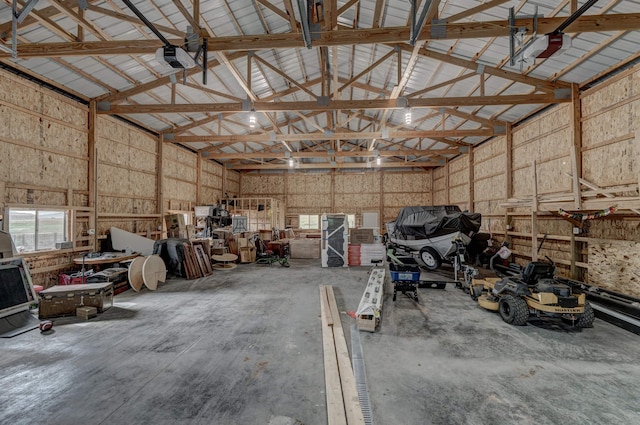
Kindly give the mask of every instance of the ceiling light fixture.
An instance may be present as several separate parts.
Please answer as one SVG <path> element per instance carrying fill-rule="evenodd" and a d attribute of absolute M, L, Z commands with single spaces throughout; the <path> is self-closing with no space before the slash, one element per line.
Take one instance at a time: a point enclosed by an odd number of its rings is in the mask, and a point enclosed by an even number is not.
<path fill-rule="evenodd" d="M 256 117 L 255 110 L 252 109 L 249 118 L 249 125 L 252 129 L 253 128 L 256 126 L 256 121 L 257 123 Z"/>
<path fill-rule="evenodd" d="M 405 112 L 405 124 L 411 124 L 412 122 L 412 113 L 411 109 L 407 108 Z"/>
<path fill-rule="evenodd" d="M 288 163 L 289 167 L 292 168 L 293 168 L 294 164 L 294 160 L 293 158 L 289 158 Z"/>
<path fill-rule="evenodd" d="M 376 165 L 381 165 L 381 158 L 379 155 L 376 159 Z"/>

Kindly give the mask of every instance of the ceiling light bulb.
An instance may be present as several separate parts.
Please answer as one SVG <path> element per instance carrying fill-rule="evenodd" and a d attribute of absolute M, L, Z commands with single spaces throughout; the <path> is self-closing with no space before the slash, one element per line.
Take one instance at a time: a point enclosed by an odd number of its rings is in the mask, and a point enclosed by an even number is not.
<path fill-rule="evenodd" d="M 252 129 L 253 128 L 256 126 L 256 117 L 255 112 L 256 111 L 252 110 L 250 115 L 249 118 L 249 125 Z"/>
<path fill-rule="evenodd" d="M 411 110 L 407 109 L 405 113 L 405 124 L 411 124 L 412 120 L 412 114 Z"/>
<path fill-rule="evenodd" d="M 377 157 L 376 160 L 376 165 L 381 165 L 381 157 Z"/>
<path fill-rule="evenodd" d="M 289 167 L 291 167 L 291 169 L 294 165 L 294 160 L 293 158 L 289 158 L 288 163 Z"/>

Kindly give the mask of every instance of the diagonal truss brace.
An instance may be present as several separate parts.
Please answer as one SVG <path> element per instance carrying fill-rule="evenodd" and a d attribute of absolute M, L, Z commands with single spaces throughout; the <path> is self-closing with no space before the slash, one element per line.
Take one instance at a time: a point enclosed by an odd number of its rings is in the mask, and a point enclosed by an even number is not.
<path fill-rule="evenodd" d="M 12 37 L 11 50 L 2 44 L 0 44 L 0 48 L 6 51 L 11 54 L 13 59 L 17 58 L 17 25 L 23 22 L 26 17 L 31 11 L 35 7 L 39 0 L 28 0 L 27 4 L 23 7 L 21 11 L 18 11 L 18 5 L 17 0 L 13 0 L 12 5 Z"/>

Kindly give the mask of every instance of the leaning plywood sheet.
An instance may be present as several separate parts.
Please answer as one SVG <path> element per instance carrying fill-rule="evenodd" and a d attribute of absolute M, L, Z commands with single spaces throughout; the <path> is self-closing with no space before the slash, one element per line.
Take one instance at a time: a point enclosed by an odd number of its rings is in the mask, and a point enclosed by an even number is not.
<path fill-rule="evenodd" d="M 110 230 L 113 248 L 116 250 L 123 250 L 140 253 L 142 255 L 152 255 L 155 241 L 115 227 L 111 227 Z"/>
<path fill-rule="evenodd" d="M 636 297 L 640 297 L 640 242 L 630 241 L 602 240 L 590 240 L 588 252 L 589 272 L 589 283 L 600 287 Z"/>

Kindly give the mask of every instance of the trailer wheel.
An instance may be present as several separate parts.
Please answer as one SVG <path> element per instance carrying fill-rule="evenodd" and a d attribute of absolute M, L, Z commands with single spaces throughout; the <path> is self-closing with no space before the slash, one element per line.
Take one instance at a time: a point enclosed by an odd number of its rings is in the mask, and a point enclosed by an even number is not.
<path fill-rule="evenodd" d="M 441 260 L 439 255 L 435 249 L 428 247 L 423 247 L 420 251 L 420 257 L 423 262 L 428 270 L 433 271 L 439 268 L 441 264 Z"/>
<path fill-rule="evenodd" d="M 594 311 L 589 302 L 585 302 L 585 307 L 584 305 L 585 310 L 583 314 L 578 318 L 577 323 L 578 328 L 588 328 L 593 326 L 593 322 L 595 318 Z"/>
<path fill-rule="evenodd" d="M 499 313 L 503 320 L 507 323 L 519 326 L 526 324 L 529 317 L 529 310 L 525 301 L 521 298 L 509 295 L 505 295 L 500 298 L 499 305 Z"/>

